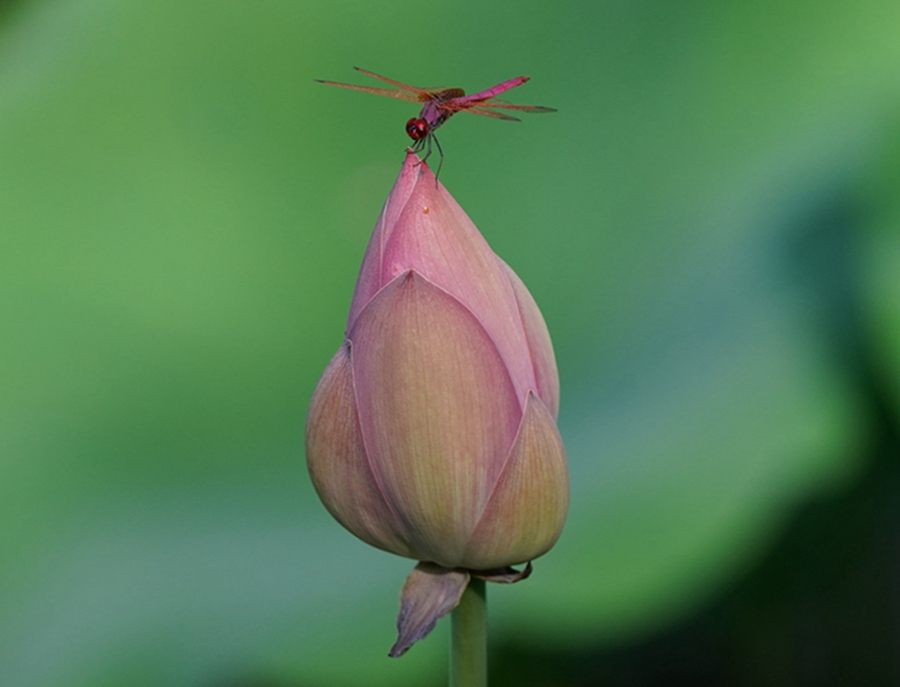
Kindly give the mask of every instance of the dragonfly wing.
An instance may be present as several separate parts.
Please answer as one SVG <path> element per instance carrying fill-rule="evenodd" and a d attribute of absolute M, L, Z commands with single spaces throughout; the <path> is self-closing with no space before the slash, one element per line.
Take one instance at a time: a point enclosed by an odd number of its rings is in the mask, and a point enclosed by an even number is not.
<path fill-rule="evenodd" d="M 382 76 L 358 67 L 353 67 L 358 71 L 374 78 L 390 84 L 410 93 L 414 93 L 418 95 L 426 95 L 431 93 L 433 89 L 428 89 L 411 86 Z"/>
<path fill-rule="evenodd" d="M 489 101 L 477 104 L 482 107 L 507 109 L 530 113 L 539 113 L 556 112 L 556 109 L 542 106 L 520 105 L 510 103 L 500 100 L 489 100 Z"/>
<path fill-rule="evenodd" d="M 315 81 L 325 84 L 384 96 L 411 102 L 421 102 L 417 94 L 393 89 L 367 87 L 324 80 L 315 79 Z"/>
<path fill-rule="evenodd" d="M 460 111 L 471 112 L 471 113 L 498 119 L 510 121 L 521 121 L 520 119 L 485 107 L 476 105 L 461 109 Z"/>

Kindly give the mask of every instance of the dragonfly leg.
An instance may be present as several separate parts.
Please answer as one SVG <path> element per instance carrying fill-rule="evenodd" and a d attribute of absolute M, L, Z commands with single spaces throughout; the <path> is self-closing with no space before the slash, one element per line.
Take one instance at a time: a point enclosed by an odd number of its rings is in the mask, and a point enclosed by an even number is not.
<path fill-rule="evenodd" d="M 414 152 L 419 153 L 425 148 L 426 138 L 422 138 L 415 141 L 411 148 Z M 429 149 L 424 158 L 420 159 L 416 164 L 421 164 L 430 154 L 430 144 Z"/>
<path fill-rule="evenodd" d="M 425 138 L 416 140 L 413 146 L 413 150 L 418 153 L 425 147 L 426 152 L 418 164 L 425 162 L 429 158 L 432 153 L 432 139 L 436 145 L 440 158 L 435 178 L 436 186 L 444 159 L 444 155 L 440 144 L 437 138 L 433 133 L 429 132 Z"/>
<path fill-rule="evenodd" d="M 422 157 L 422 162 L 426 162 L 432 153 L 432 139 L 433 135 L 429 132 L 423 141 L 427 142 L 426 152 L 423 158 Z"/>
<path fill-rule="evenodd" d="M 435 177 L 436 185 L 441 170 L 444 159 L 444 155 L 440 144 L 437 138 L 434 134 L 431 134 L 430 138 L 433 138 L 439 153 L 440 159 L 437 171 Z"/>

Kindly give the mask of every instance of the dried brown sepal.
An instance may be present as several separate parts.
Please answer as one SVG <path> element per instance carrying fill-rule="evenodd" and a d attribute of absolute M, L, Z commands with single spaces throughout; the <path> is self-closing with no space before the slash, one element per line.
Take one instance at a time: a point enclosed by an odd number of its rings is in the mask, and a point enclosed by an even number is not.
<path fill-rule="evenodd" d="M 491 582 L 511 584 L 525 579 L 530 576 L 533 570 L 532 564 L 530 560 L 522 571 L 518 571 L 509 566 L 490 570 L 473 571 L 469 571 L 471 576 L 480 579 Z"/>
<path fill-rule="evenodd" d="M 461 569 L 448 569 L 433 563 L 420 562 L 406 580 L 401 591 L 401 608 L 397 620 L 398 638 L 388 655 L 393 658 L 399 657 L 409 649 L 412 644 L 428 635 L 439 619 L 451 612 L 457 605 L 470 580 L 469 572 Z"/>

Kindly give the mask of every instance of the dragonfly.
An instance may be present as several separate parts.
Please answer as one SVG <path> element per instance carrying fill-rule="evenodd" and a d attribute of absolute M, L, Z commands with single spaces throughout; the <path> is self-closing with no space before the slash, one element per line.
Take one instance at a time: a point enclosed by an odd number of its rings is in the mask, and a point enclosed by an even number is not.
<path fill-rule="evenodd" d="M 554 108 L 540 106 L 512 104 L 496 98 L 499 94 L 530 81 L 530 76 L 520 76 L 502 82 L 488 89 L 469 95 L 461 88 L 421 88 L 408 85 L 354 66 L 357 71 L 393 86 L 394 88 L 379 88 L 315 79 L 319 83 L 390 97 L 410 102 L 424 103 L 419 115 L 408 120 L 406 124 L 406 133 L 414 141 L 413 150 L 419 152 L 426 148 L 425 161 L 431 154 L 433 141 L 440 155 L 437 177 L 443 163 L 444 153 L 434 132 L 453 115 L 461 111 L 508 121 L 521 121 L 517 117 L 497 110 L 507 110 L 529 113 L 539 113 L 556 112 Z"/>

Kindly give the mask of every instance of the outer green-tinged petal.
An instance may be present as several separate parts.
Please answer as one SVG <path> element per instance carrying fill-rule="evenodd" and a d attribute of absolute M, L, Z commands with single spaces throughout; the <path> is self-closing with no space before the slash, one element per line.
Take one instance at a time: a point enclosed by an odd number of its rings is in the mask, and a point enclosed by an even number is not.
<path fill-rule="evenodd" d="M 350 345 L 345 344 L 339 350 L 327 367 L 315 391 L 308 414 L 306 433 L 307 463 L 314 487 L 327 508 L 342 525 L 369 544 L 402 555 L 413 555 L 404 537 L 398 520 L 391 511 L 378 489 L 376 481 L 369 467 L 360 431 L 352 378 Z"/>
<path fill-rule="evenodd" d="M 363 438 L 373 470 L 393 511 L 398 513 L 406 525 L 405 531 L 417 557 L 449 567 L 460 566 L 462 552 L 503 467 L 503 463 L 517 431 L 522 413 L 510 377 L 490 337 L 465 306 L 412 270 L 385 287 L 362 311 L 349 337 L 353 343 L 353 372 Z"/>
<path fill-rule="evenodd" d="M 558 416 L 560 392 L 559 375 L 549 332 L 542 314 L 526 286 L 514 271 L 506 263 L 502 263 L 513 287 L 516 296 L 533 362 L 537 386 L 537 393 L 555 420 Z"/>
<path fill-rule="evenodd" d="M 505 468 L 465 552 L 463 566 L 473 569 L 484 569 L 527 561 L 541 555 L 551 548 L 561 533 L 568 507 L 568 477 L 564 447 L 554 421 L 546 407 L 536 395 L 529 394 L 521 427 Z"/>

